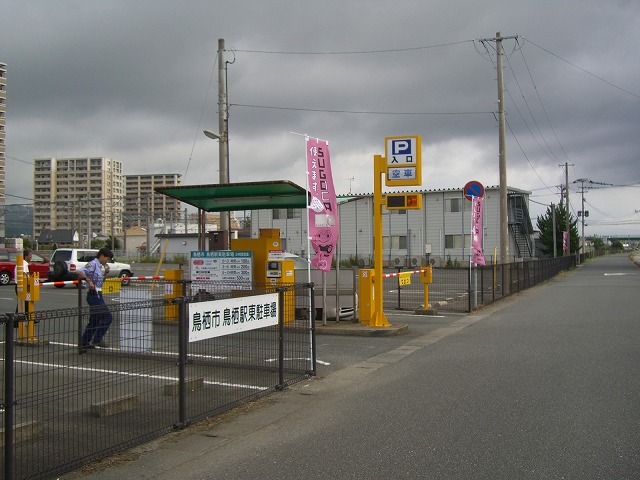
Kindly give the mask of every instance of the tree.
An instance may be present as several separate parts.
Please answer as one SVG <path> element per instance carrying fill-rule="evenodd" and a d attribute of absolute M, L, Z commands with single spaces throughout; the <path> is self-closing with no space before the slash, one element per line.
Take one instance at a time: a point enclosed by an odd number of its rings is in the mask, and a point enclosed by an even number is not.
<path fill-rule="evenodd" d="M 547 210 L 545 214 L 537 218 L 537 227 L 540 232 L 540 236 L 539 241 L 542 246 L 541 251 L 546 255 L 553 255 L 553 213 L 552 206 L 555 210 L 555 223 L 557 256 L 563 256 L 563 233 L 566 227 L 566 211 L 562 206 L 552 205 Z M 570 215 L 570 244 L 571 254 L 578 252 L 580 248 L 580 237 L 578 232 L 577 221 Z"/>
<path fill-rule="evenodd" d="M 240 224 L 241 228 L 251 228 L 251 216 L 250 214 L 246 214 L 240 221 Z"/>
<path fill-rule="evenodd" d="M 599 237 L 595 237 L 593 240 L 593 245 L 595 250 L 597 251 L 601 251 L 606 249 L 607 247 L 603 239 Z"/>
<path fill-rule="evenodd" d="M 112 247 L 112 237 L 110 236 L 105 240 L 92 240 L 91 244 L 91 248 L 98 249 L 105 247 L 110 249 L 113 250 L 118 250 L 120 247 L 120 242 L 118 238 L 115 238 L 115 247 L 116 248 Z"/>
<path fill-rule="evenodd" d="M 622 242 L 620 240 L 616 239 L 612 239 L 611 246 L 612 249 L 615 250 L 624 250 L 624 246 Z"/>

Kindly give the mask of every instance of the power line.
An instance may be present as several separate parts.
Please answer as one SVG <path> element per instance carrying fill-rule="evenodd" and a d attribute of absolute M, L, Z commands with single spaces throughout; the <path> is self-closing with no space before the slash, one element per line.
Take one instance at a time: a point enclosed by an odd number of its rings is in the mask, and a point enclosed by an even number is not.
<path fill-rule="evenodd" d="M 20 159 L 12 156 L 6 155 L 5 154 L 5 158 L 8 159 L 18 162 L 33 166 L 34 164 L 35 166 L 34 162 L 31 162 Z"/>
<path fill-rule="evenodd" d="M 549 116 L 545 106 L 540 95 L 532 74 L 524 55 L 524 48 L 519 49 L 522 59 L 530 78 L 538 99 L 546 118 L 548 123 L 561 150 L 566 158 L 569 159 L 569 158 L 563 147 L 555 130 Z"/>
<path fill-rule="evenodd" d="M 372 50 L 354 51 L 328 51 L 320 52 L 302 51 L 298 52 L 292 51 L 272 51 L 264 50 L 242 49 L 229 49 L 234 52 L 285 55 L 366 55 L 375 54 L 394 53 L 430 49 L 451 46 L 474 42 L 474 40 L 463 40 L 461 41 L 451 42 L 440 44 L 422 46 L 401 48 Z"/>
<path fill-rule="evenodd" d="M 507 62 L 517 87 L 533 122 L 544 144 L 548 150 L 548 154 L 552 159 L 557 161 L 554 154 L 541 129 L 525 96 L 519 81 L 513 68 L 510 61 L 507 58 Z M 524 117 L 517 106 L 515 101 L 512 96 L 510 90 L 507 90 L 509 95 L 525 125 L 544 153 L 547 154 L 547 152 L 542 144 L 536 138 Z"/>
<path fill-rule="evenodd" d="M 348 110 L 336 109 L 317 109 L 301 107 L 289 107 L 262 105 L 248 104 L 233 103 L 228 105 L 231 107 L 235 107 L 278 110 L 301 111 L 309 112 L 332 113 L 352 114 L 363 115 L 413 115 L 417 116 L 424 115 L 480 115 L 487 114 L 494 115 L 494 112 L 490 111 L 449 112 L 420 112 L 368 111 Z"/>
<path fill-rule="evenodd" d="M 548 50 L 544 48 L 527 38 L 523 37 L 527 41 L 541 50 L 557 58 L 562 61 L 587 74 L 595 78 L 608 85 L 632 96 L 640 100 L 640 95 L 632 92 L 609 81 L 601 77 L 586 69 L 579 66 Z"/>
<path fill-rule="evenodd" d="M 523 155 L 536 175 L 547 189 L 551 190 L 551 188 L 547 186 L 543 179 L 542 178 L 538 173 L 527 155 L 518 139 L 509 122 L 507 121 L 506 123 L 513 137 L 520 149 Z M 530 131 L 529 129 L 530 133 L 533 133 Z"/>

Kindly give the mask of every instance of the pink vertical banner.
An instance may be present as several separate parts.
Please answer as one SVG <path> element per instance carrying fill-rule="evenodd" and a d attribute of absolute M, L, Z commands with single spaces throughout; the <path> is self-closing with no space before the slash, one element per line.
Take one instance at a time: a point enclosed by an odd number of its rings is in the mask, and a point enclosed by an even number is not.
<path fill-rule="evenodd" d="M 472 224 L 471 228 L 472 242 L 472 262 L 478 265 L 485 265 L 485 260 L 483 250 L 482 238 L 483 226 L 483 198 L 474 196 L 472 199 Z"/>
<path fill-rule="evenodd" d="M 331 169 L 329 150 L 327 141 L 306 137 L 307 175 L 307 181 L 309 192 L 308 216 L 309 222 L 309 237 L 316 255 L 311 259 L 311 263 L 315 268 L 325 271 L 330 271 L 334 252 L 337 245 L 339 230 L 337 204 Z"/>
<path fill-rule="evenodd" d="M 568 233 L 567 231 L 563 231 L 563 251 L 566 252 L 567 252 L 568 248 L 567 241 L 568 237 Z"/>

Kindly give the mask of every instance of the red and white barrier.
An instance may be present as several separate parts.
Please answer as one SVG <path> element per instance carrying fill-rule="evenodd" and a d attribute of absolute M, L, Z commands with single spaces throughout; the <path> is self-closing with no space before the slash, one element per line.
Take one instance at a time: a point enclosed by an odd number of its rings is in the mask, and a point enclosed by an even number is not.
<path fill-rule="evenodd" d="M 163 280 L 165 276 L 139 276 L 135 277 L 120 277 L 121 282 L 122 281 L 141 280 Z"/>
<path fill-rule="evenodd" d="M 418 269 L 420 270 L 407 271 L 385 274 L 382 275 L 382 278 L 397 277 L 398 277 L 402 274 L 408 274 L 406 273 L 413 274 L 422 273 L 427 271 L 427 269 Z"/>
<path fill-rule="evenodd" d="M 77 285 L 81 283 L 83 283 L 79 280 L 75 280 L 71 281 L 60 281 L 46 282 L 42 282 L 40 283 L 40 287 L 61 287 L 67 285 Z"/>
<path fill-rule="evenodd" d="M 85 282 L 82 280 L 73 280 L 69 281 L 40 282 L 40 287 L 62 287 L 68 285 L 77 285 Z M 164 280 L 164 276 L 139 276 L 135 277 L 119 277 L 112 280 L 126 281 L 145 280 Z"/>

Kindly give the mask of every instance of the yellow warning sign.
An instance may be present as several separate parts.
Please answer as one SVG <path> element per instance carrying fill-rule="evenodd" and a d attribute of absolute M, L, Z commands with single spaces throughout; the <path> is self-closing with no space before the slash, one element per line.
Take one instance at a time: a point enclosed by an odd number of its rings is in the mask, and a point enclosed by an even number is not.
<path fill-rule="evenodd" d="M 399 286 L 403 286 L 410 285 L 411 283 L 411 272 L 404 272 L 399 274 Z"/>
<path fill-rule="evenodd" d="M 107 295 L 108 294 L 112 294 L 119 293 L 121 288 L 121 280 L 118 278 L 109 278 L 104 281 L 103 288 L 103 294 Z"/>

